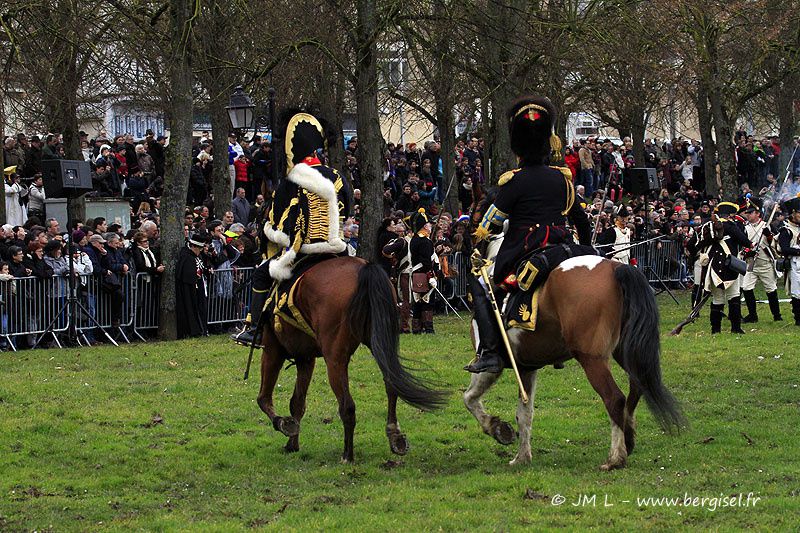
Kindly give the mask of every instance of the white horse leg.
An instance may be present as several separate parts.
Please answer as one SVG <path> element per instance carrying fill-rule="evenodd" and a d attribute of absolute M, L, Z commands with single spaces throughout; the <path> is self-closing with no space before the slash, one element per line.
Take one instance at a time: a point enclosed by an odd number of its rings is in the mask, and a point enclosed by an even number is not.
<path fill-rule="evenodd" d="M 523 403 L 521 396 L 518 401 L 516 416 L 519 434 L 519 449 L 515 458 L 509 463 L 510 465 L 525 464 L 529 463 L 532 457 L 530 440 L 531 436 L 532 419 L 534 410 L 534 401 L 537 379 L 537 370 L 520 373 L 522 382 L 529 399 L 527 404 Z"/>
<path fill-rule="evenodd" d="M 491 373 L 486 372 L 478 374 L 472 374 L 470 385 L 463 395 L 464 404 L 477 420 L 485 433 L 492 434 L 493 427 L 492 422 L 492 417 L 485 410 L 481 400 L 484 394 L 491 388 L 501 375 L 501 373 Z"/>

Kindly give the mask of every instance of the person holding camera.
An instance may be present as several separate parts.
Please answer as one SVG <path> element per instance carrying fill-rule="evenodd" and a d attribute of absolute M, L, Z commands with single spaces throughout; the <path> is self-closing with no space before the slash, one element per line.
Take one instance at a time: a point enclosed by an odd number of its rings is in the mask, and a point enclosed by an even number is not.
<path fill-rule="evenodd" d="M 28 217 L 27 212 L 26 205 L 28 193 L 28 188 L 21 183 L 20 177 L 16 170 L 16 165 L 4 168 L 5 183 L 6 222 L 13 226 L 24 225 Z"/>

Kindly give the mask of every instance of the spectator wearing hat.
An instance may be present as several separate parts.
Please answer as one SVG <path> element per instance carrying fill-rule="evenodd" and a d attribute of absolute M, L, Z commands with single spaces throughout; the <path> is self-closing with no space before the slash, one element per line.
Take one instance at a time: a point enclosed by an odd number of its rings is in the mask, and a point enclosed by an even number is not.
<path fill-rule="evenodd" d="M 207 312 L 206 305 L 208 294 L 206 279 L 207 270 L 201 255 L 205 247 L 209 243 L 210 239 L 207 234 L 196 234 L 189 239 L 186 247 L 182 248 L 178 255 L 175 274 L 176 294 L 177 338 L 196 337 L 207 334 Z"/>
<path fill-rule="evenodd" d="M 154 170 L 156 177 L 163 178 L 165 169 L 165 153 L 166 137 L 162 135 L 158 135 L 154 140 L 151 134 L 147 143 L 147 152 L 152 157 L 154 165 Z"/>
<path fill-rule="evenodd" d="M 30 178 L 37 174 L 41 174 L 41 163 L 43 154 L 42 151 L 42 143 L 40 137 L 35 135 L 30 138 L 28 150 L 26 151 L 25 162 L 25 177 Z"/>

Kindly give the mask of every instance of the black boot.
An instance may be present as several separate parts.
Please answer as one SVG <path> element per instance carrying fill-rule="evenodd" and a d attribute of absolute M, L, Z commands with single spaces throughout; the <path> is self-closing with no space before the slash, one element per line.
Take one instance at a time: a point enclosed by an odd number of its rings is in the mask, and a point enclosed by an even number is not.
<path fill-rule="evenodd" d="M 723 304 L 714 304 L 712 303 L 710 307 L 710 315 L 709 313 L 712 334 L 720 333 L 724 306 Z"/>
<path fill-rule="evenodd" d="M 728 307 L 729 311 L 728 315 L 731 325 L 731 333 L 743 334 L 745 333 L 741 326 L 741 302 L 738 296 L 728 300 Z"/>
<path fill-rule="evenodd" d="M 757 309 L 756 304 L 756 300 L 755 295 L 753 290 L 745 290 L 747 291 L 742 291 L 746 304 L 748 312 L 748 315 L 743 318 L 742 321 L 744 323 L 754 323 L 758 322 Z"/>
<path fill-rule="evenodd" d="M 463 368 L 471 373 L 480 373 L 484 372 L 497 373 L 503 371 L 504 365 L 499 351 L 502 345 L 501 335 L 489 300 L 482 286 L 473 278 L 470 284 L 473 300 L 473 314 L 478 327 L 479 342 L 478 351 L 478 358 Z"/>
<path fill-rule="evenodd" d="M 767 294 L 770 310 L 773 316 L 774 321 L 782 321 L 782 315 L 781 317 L 780 307 L 777 290 L 776 291 L 768 292 Z"/>
<path fill-rule="evenodd" d="M 435 334 L 433 323 L 433 310 L 424 310 L 422 317 L 422 324 L 423 330 L 425 334 Z"/>
<path fill-rule="evenodd" d="M 796 298 L 792 298 L 791 301 L 792 306 L 792 310 L 795 321 L 795 325 L 800 326 L 800 299 Z"/>
<path fill-rule="evenodd" d="M 258 330 L 259 323 L 261 319 L 264 307 L 268 298 L 268 291 L 265 290 L 264 292 L 254 291 L 252 296 L 250 308 L 250 314 L 251 318 L 249 327 L 240 333 L 230 336 L 237 343 L 246 346 L 250 346 Z M 260 336 L 255 343 L 255 348 L 263 348 Z"/>

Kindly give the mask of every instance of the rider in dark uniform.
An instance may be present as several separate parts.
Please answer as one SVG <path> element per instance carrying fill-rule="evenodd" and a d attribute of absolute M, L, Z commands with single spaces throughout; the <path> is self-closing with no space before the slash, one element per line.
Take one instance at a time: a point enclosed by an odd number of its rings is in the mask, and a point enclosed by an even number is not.
<path fill-rule="evenodd" d="M 515 286 L 517 268 L 523 257 L 546 246 L 574 242 L 567 224 L 567 218 L 577 231 L 581 245 L 590 245 L 591 238 L 588 218 L 577 201 L 569 169 L 550 166 L 551 157 L 560 159 L 561 141 L 552 131 L 556 114 L 554 106 L 548 98 L 525 96 L 513 103 L 507 114 L 512 150 L 519 159 L 520 167 L 502 175 L 499 180 L 499 189 L 496 199 L 486 212 L 475 234 L 477 242 L 502 231 L 506 220 L 508 225 L 503 242 L 495 260 L 493 278 L 499 288 L 508 289 Z M 464 369 L 476 373 L 502 371 L 503 363 L 500 353 L 502 344 L 499 330 L 487 295 L 479 281 L 473 275 L 469 282 L 480 341 L 478 357 Z"/>
<path fill-rule="evenodd" d="M 260 244 L 264 261 L 254 270 L 250 328 L 232 338 L 238 343 L 248 345 L 252 342 L 257 329 L 274 280 L 282 281 L 291 277 L 294 264 L 304 255 L 323 254 L 340 254 L 345 252 L 346 244 L 342 239 L 342 229 L 344 218 L 352 210 L 352 196 L 348 184 L 335 169 L 322 164 L 319 157 L 325 146 L 325 135 L 323 127 L 315 117 L 306 113 L 293 113 L 286 127 L 285 142 L 286 162 L 288 174 L 275 190 L 269 210 L 265 214 Z"/>

